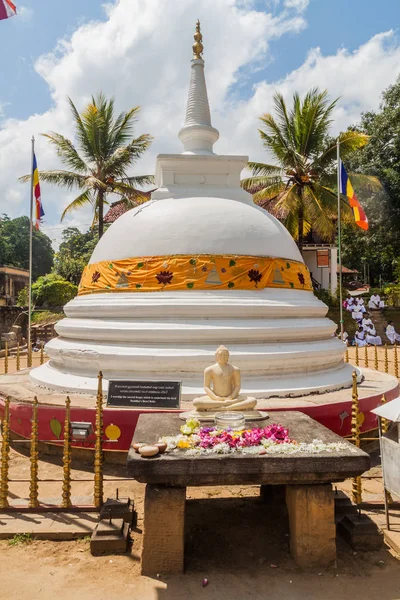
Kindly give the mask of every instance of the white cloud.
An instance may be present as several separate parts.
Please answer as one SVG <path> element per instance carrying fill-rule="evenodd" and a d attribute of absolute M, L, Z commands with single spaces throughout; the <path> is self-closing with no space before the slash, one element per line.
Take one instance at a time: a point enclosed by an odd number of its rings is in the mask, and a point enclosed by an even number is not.
<path fill-rule="evenodd" d="M 22 5 L 18 5 L 17 9 L 17 13 L 19 18 L 24 21 L 29 21 L 32 19 L 34 12 L 32 8 L 26 7 Z"/>
<path fill-rule="evenodd" d="M 30 170 L 30 139 L 33 133 L 37 138 L 37 155 L 40 169 L 58 167 L 58 159 L 45 139 L 38 136 L 40 132 L 54 130 L 69 136 L 73 135 L 71 120 L 66 100 L 68 94 L 80 109 L 90 97 L 100 91 L 116 97 L 117 110 L 125 110 L 132 106 L 142 106 L 136 133 L 150 132 L 155 139 L 151 149 L 137 166 L 136 173 L 154 172 L 155 156 L 160 152 L 180 152 L 182 148 L 176 134 L 183 122 L 190 71 L 192 37 L 197 16 L 201 19 L 204 40 L 207 81 L 214 125 L 220 129 L 221 136 L 215 151 L 250 155 L 252 160 L 264 159 L 257 132 L 259 115 L 271 109 L 273 90 L 280 89 L 288 99 L 294 90 L 304 91 L 316 85 L 328 88 L 332 96 L 343 95 L 336 112 L 337 127 L 343 128 L 358 119 L 361 111 L 377 107 L 381 90 L 393 82 L 400 69 L 400 47 L 392 32 L 377 35 L 353 53 L 342 50 L 331 56 L 323 56 L 319 49 L 311 50 L 303 65 L 277 82 L 261 82 L 255 86 L 249 99 L 234 104 L 228 93 L 248 71 L 269 60 L 268 42 L 289 32 L 297 32 L 306 26 L 302 13 L 308 2 L 300 0 L 289 0 L 272 14 L 255 10 L 252 0 L 176 0 L 172 3 L 161 0 L 121 0 L 115 4 L 106 6 L 107 19 L 103 22 L 94 22 L 80 26 L 70 38 L 60 41 L 55 51 L 40 58 L 36 64 L 37 71 L 48 84 L 52 99 L 52 107 L 42 114 L 31 115 L 27 120 L 3 120 L 0 126 L 0 211 L 15 216 L 22 213 L 28 188 L 15 182 L 18 176 Z M 48 222 L 46 227 L 59 237 L 59 215 L 73 195 L 43 184 L 42 195 Z M 90 223 L 90 215 L 86 211 L 76 213 L 67 224 Z"/>

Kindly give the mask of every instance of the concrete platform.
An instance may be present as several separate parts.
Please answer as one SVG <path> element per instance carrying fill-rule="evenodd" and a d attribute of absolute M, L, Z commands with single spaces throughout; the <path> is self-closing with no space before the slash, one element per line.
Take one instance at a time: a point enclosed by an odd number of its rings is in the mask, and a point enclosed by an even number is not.
<path fill-rule="evenodd" d="M 0 514 L 0 540 L 10 539 L 18 535 L 29 534 L 33 538 L 43 540 L 72 540 L 78 538 L 84 538 L 90 536 L 98 523 L 98 514 L 91 512 L 55 512 L 37 513 L 33 512 L 25 513 L 9 511 L 2 511 Z"/>

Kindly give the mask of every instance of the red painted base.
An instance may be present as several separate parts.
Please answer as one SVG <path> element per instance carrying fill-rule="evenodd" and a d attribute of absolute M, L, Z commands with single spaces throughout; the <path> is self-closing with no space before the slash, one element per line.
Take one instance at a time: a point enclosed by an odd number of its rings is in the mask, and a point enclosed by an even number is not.
<path fill-rule="evenodd" d="M 268 399 L 259 401 L 258 408 L 272 413 L 278 410 L 291 410 L 303 412 L 341 436 L 348 436 L 351 432 L 351 389 L 312 397 L 283 399 Z M 104 440 L 103 447 L 105 451 L 127 452 L 135 430 L 138 418 L 141 413 L 156 412 L 178 412 L 190 410 L 190 406 L 186 405 L 179 411 L 156 410 L 158 411 L 114 408 L 105 408 L 103 412 L 104 432 Z M 396 379 L 387 375 L 374 373 L 374 381 L 369 394 L 367 385 L 361 385 L 359 401 L 361 433 L 370 431 L 377 428 L 377 417 L 369 411 L 381 404 L 383 393 L 387 402 L 399 396 L 399 387 Z M 54 404 L 41 404 L 39 399 L 38 417 L 40 441 L 58 445 L 63 444 L 63 427 L 65 415 L 65 409 L 62 403 Z M 23 402 L 13 397 L 10 403 L 10 430 L 22 438 L 29 439 L 31 431 L 32 405 L 29 400 Z M 77 406 L 72 395 L 71 421 L 90 422 L 95 428 L 95 410 L 93 397 L 93 406 Z M 72 447 L 90 449 L 94 449 L 95 437 L 93 433 L 85 442 L 73 442 Z M 0 416 L 4 414 L 4 399 L 0 393 Z M 375 381 L 382 375 L 382 388 Z M 271 420 L 275 419 L 271 413 Z M 148 440 L 150 443 L 157 440 Z"/>

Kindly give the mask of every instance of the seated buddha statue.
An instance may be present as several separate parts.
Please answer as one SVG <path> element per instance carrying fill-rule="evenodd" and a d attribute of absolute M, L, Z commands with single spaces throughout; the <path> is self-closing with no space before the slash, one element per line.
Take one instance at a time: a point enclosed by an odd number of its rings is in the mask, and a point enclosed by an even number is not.
<path fill-rule="evenodd" d="M 193 399 L 193 404 L 198 411 L 221 411 L 226 410 L 239 411 L 253 410 L 258 401 L 254 398 L 248 397 L 239 394 L 241 386 L 240 370 L 229 363 L 229 352 L 226 347 L 220 346 L 217 350 L 215 355 L 217 360 L 216 364 L 206 368 L 204 372 L 204 389 L 207 395 Z"/>

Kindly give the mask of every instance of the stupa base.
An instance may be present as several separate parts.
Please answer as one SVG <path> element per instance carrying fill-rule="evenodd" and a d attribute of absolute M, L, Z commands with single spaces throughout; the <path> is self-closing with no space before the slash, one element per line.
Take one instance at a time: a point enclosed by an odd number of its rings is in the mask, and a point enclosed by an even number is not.
<path fill-rule="evenodd" d="M 224 411 L 201 411 L 193 410 L 191 411 L 184 412 L 179 415 L 181 420 L 186 420 L 192 418 L 196 419 L 200 422 L 214 422 L 216 414 Z M 264 420 L 270 418 L 267 412 L 256 410 L 251 410 L 249 411 L 237 411 L 244 416 L 245 420 L 249 422 L 253 421 Z"/>
<path fill-rule="evenodd" d="M 39 440 L 46 440 L 41 445 L 41 452 L 62 453 L 66 393 L 40 387 L 32 382 L 27 369 L 18 373 L 0 376 L 0 417 L 4 410 L 4 399 L 8 396 L 10 400 L 10 428 L 13 436 L 29 440 L 31 429 L 32 403 L 36 395 L 40 404 L 38 406 Z M 352 397 L 351 388 L 299 397 L 280 397 L 258 398 L 257 409 L 268 412 L 271 419 L 275 419 L 273 412 L 281 410 L 293 410 L 305 413 L 342 437 L 351 435 L 351 405 Z M 172 412 L 168 410 L 140 410 L 105 406 L 103 414 L 104 428 L 103 447 L 107 461 L 118 462 L 124 461 L 132 439 L 140 413 L 157 412 Z M 361 433 L 377 429 L 377 417 L 370 411 L 381 404 L 383 395 L 387 402 L 399 396 L 399 381 L 393 376 L 369 369 L 360 369 L 364 378 L 358 385 Z M 71 405 L 71 421 L 81 421 L 95 423 L 96 395 L 70 393 Z M 87 460 L 94 449 L 94 435 L 84 442 L 72 441 L 74 457 L 84 456 Z M 180 408 L 173 411 L 193 413 L 194 408 L 191 402 L 183 400 Z"/>

